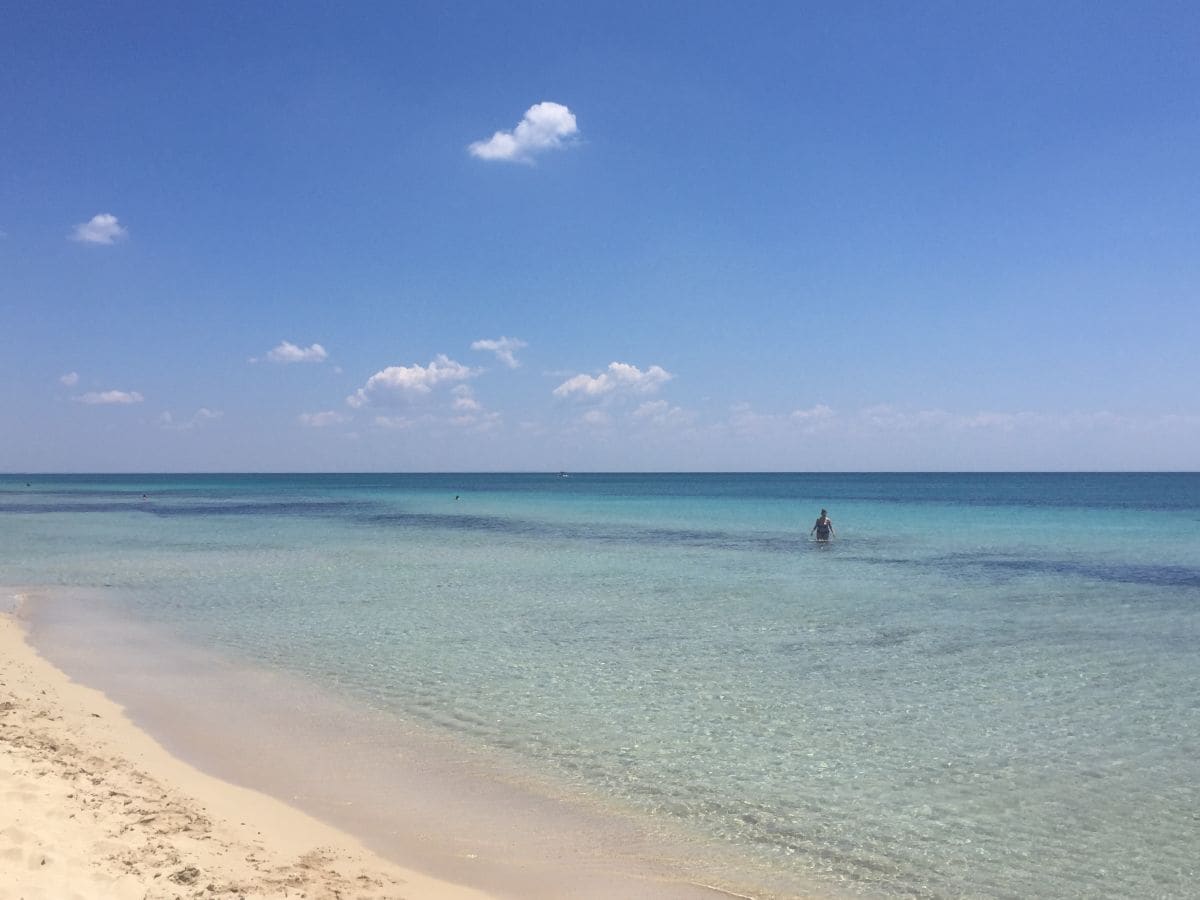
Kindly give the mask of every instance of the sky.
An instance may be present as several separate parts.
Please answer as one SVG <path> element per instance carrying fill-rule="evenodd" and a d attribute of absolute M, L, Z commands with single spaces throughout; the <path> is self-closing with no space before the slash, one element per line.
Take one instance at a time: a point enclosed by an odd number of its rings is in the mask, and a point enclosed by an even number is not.
<path fill-rule="evenodd" d="M 266 3 L 166 4 L 17 2 L 6 5 L 0 50 L 0 472 L 365 471 L 675 471 L 1196 470 L 1200 451 L 1200 9 L 1193 3 Z"/>

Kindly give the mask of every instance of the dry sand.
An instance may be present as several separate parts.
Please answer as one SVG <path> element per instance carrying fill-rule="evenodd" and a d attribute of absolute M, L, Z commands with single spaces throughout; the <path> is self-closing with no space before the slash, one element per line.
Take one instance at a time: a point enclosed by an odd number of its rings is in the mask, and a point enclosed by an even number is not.
<path fill-rule="evenodd" d="M 269 797 L 215 779 L 178 760 L 130 722 L 119 707 L 97 691 L 75 684 L 30 648 L 16 618 L 0 614 L 0 900 L 71 900 L 75 898 L 246 898 L 259 898 L 457 900 L 488 897 L 484 893 L 402 868 L 368 851 L 355 839 Z"/>

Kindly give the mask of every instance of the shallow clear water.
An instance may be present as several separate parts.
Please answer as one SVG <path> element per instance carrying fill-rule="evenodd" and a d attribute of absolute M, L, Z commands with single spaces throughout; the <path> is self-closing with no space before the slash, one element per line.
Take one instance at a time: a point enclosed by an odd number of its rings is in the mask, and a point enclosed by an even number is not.
<path fill-rule="evenodd" d="M 1194 896 L 1200 863 L 1200 475 L 988 475 L 584 475 L 0 477 L 0 582 L 110 587 L 130 612 L 224 652 L 282 668 L 527 761 L 529 767 L 699 831 L 743 858 L 738 884 L 814 875 L 840 890 L 886 895 L 1060 897 Z M 820 506 L 830 509 L 838 539 L 827 547 L 805 539 Z"/>

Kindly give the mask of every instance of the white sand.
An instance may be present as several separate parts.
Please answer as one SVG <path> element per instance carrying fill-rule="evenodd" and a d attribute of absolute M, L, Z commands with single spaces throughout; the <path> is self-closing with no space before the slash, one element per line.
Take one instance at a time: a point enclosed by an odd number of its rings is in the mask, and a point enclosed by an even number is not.
<path fill-rule="evenodd" d="M 466 900 L 489 895 L 397 866 L 368 851 L 355 839 L 269 797 L 215 779 L 178 760 L 128 720 L 120 708 L 97 691 L 75 684 L 27 645 L 20 624 L 10 615 L 0 615 L 0 900 L 72 900 L 76 898 L 245 898 L 256 898 Z"/>

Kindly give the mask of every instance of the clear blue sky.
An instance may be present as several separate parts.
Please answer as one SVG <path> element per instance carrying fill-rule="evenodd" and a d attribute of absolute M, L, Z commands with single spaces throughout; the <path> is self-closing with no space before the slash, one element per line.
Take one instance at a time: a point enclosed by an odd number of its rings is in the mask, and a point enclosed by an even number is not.
<path fill-rule="evenodd" d="M 654 4 L 191 4 L 8 4 L 0 39 L 0 471 L 458 470 L 1196 469 L 1200 453 L 1200 10 L 1194 3 Z"/>

